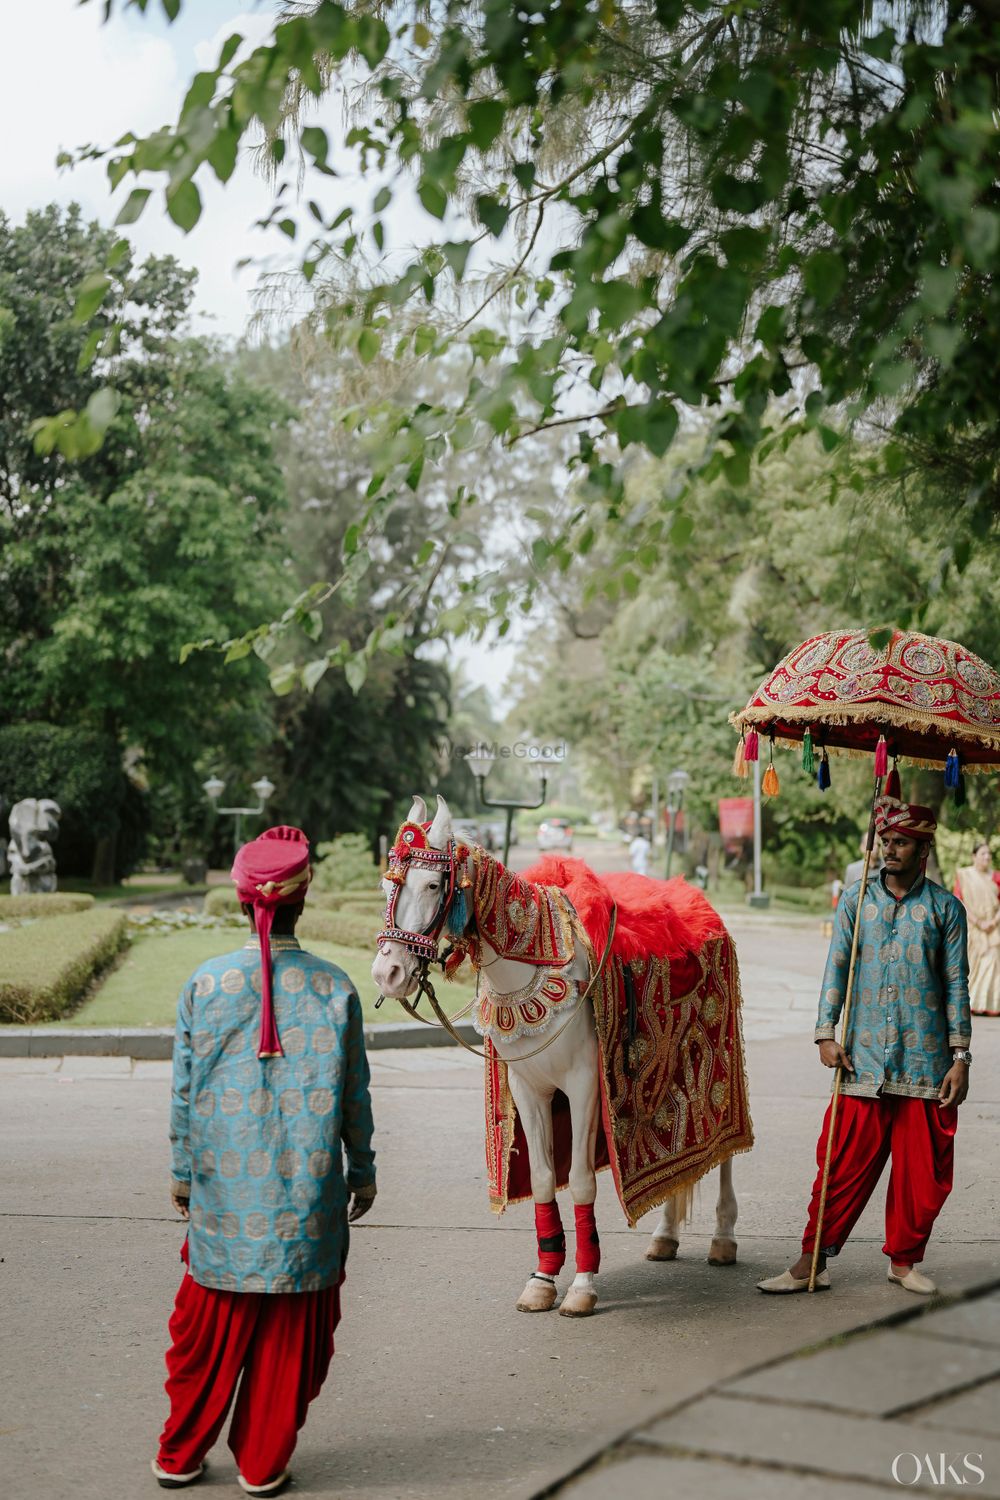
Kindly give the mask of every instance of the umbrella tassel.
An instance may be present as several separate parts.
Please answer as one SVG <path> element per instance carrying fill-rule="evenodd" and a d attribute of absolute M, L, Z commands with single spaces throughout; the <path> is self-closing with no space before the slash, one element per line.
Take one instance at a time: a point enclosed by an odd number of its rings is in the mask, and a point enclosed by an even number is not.
<path fill-rule="evenodd" d="M 878 779 L 886 776 L 889 768 L 888 761 L 888 748 L 884 735 L 880 735 L 876 746 L 874 764 L 874 774 Z"/>
<path fill-rule="evenodd" d="M 944 772 L 944 786 L 950 790 L 957 790 L 961 779 L 961 771 L 959 757 L 957 751 L 954 747 L 948 752 L 945 763 Z"/>
<path fill-rule="evenodd" d="M 743 780 L 747 779 L 749 773 L 747 768 L 745 754 L 745 738 L 741 736 L 736 749 L 733 765 L 733 773 L 736 778 Z"/>
<path fill-rule="evenodd" d="M 964 774 L 960 771 L 954 793 L 954 806 L 959 807 L 964 806 L 966 801 L 966 787 Z"/>
<path fill-rule="evenodd" d="M 899 800 L 901 799 L 901 786 L 897 758 L 894 757 L 892 768 L 887 778 L 884 793 L 885 796 Z"/>
<path fill-rule="evenodd" d="M 746 736 L 744 751 L 744 757 L 747 764 L 759 761 L 759 738 L 756 729 L 751 729 Z"/>
<path fill-rule="evenodd" d="M 772 763 L 769 763 L 762 780 L 761 789 L 764 795 L 770 797 L 778 797 L 780 790 L 780 785 L 778 775 Z"/>
<path fill-rule="evenodd" d="M 803 737 L 802 752 L 802 770 L 811 776 L 814 772 L 815 768 L 815 764 L 811 731 L 807 728 Z"/>
<path fill-rule="evenodd" d="M 821 791 L 825 791 L 831 786 L 831 778 L 828 755 L 824 749 L 821 754 L 817 772 L 817 785 Z"/>

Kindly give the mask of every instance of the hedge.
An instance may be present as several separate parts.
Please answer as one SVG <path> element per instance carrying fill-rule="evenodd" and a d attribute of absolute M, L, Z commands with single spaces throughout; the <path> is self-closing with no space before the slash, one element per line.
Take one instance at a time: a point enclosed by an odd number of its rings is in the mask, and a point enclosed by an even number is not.
<path fill-rule="evenodd" d="M 85 893 L 55 892 L 46 894 L 16 895 L 0 895 L 0 923 L 19 922 L 24 919 L 47 918 L 88 910 L 94 905 L 95 896 Z"/>
<path fill-rule="evenodd" d="M 35 923 L 0 934 L 0 1021 L 27 1024 L 59 1018 L 83 999 L 88 987 L 126 943 L 127 915 L 106 906 L 45 919 L 44 929 Z"/>
<path fill-rule="evenodd" d="M 310 888 L 306 901 L 305 913 L 316 912 L 350 915 L 370 915 L 377 920 L 385 910 L 385 898 L 376 889 L 370 894 L 360 891 L 323 891 Z M 205 898 L 204 909 L 208 915 L 242 917 L 239 901 L 234 890 L 227 887 L 215 887 L 209 890 Z"/>

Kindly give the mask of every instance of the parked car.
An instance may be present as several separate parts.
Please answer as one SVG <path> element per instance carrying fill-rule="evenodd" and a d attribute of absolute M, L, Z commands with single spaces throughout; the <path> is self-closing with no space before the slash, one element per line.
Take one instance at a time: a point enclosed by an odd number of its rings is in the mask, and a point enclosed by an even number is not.
<path fill-rule="evenodd" d="M 554 817 L 540 823 L 537 832 L 537 847 L 543 851 L 559 850 L 571 853 L 573 845 L 573 828 L 569 821 L 563 818 Z"/>
<path fill-rule="evenodd" d="M 472 845 L 477 845 L 488 848 L 492 847 L 487 842 L 483 827 L 478 821 L 471 819 L 459 818 L 452 821 L 453 833 L 456 841 Z"/>
<path fill-rule="evenodd" d="M 503 850 L 506 831 L 506 820 L 496 820 L 481 823 L 484 846 L 491 851 Z M 510 846 L 513 847 L 518 844 L 518 833 L 516 821 L 512 823 L 510 837 Z"/>

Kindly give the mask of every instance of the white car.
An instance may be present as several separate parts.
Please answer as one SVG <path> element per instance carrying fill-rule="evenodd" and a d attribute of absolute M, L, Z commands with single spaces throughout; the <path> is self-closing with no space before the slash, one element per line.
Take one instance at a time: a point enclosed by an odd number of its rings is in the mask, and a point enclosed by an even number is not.
<path fill-rule="evenodd" d="M 542 851 L 556 851 L 571 852 L 573 845 L 573 828 L 567 819 L 555 817 L 540 823 L 537 832 L 537 848 Z"/>

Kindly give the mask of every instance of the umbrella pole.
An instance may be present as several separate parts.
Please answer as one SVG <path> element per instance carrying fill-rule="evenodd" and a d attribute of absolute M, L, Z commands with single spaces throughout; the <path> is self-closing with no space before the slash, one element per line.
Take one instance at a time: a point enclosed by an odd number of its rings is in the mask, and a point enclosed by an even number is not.
<path fill-rule="evenodd" d="M 841 1047 L 846 1050 L 853 995 L 855 970 L 864 901 L 875 837 L 875 809 L 882 785 L 882 777 L 876 777 L 874 786 L 858 903 L 856 911 L 841 1029 Z M 808 1290 L 815 1292 L 819 1256 L 821 1252 L 822 1235 L 832 1158 L 833 1145 L 838 1107 L 844 1070 L 839 1063 L 836 1068 L 830 1110 L 830 1115 Z"/>

